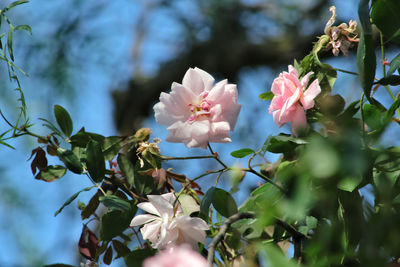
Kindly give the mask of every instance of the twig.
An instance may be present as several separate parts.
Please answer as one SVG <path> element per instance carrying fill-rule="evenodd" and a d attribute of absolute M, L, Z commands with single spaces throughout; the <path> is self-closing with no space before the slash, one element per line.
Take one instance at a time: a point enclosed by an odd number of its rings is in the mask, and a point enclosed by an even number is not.
<path fill-rule="evenodd" d="M 207 258 L 209 267 L 212 267 L 214 259 L 215 249 L 218 244 L 224 237 L 229 228 L 230 228 L 231 224 L 241 219 L 254 218 L 254 213 L 250 212 L 241 212 L 243 213 L 238 213 L 233 215 L 226 220 L 220 229 L 218 233 L 213 239 L 209 246 L 208 252 L 208 256 Z"/>

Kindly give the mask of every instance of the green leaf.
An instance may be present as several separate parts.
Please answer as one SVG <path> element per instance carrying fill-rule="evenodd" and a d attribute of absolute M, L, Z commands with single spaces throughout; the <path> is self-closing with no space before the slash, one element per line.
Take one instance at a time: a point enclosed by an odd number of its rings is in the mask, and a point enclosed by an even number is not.
<path fill-rule="evenodd" d="M 268 262 L 268 266 L 271 267 L 297 267 L 298 265 L 286 257 L 283 253 L 281 249 L 280 249 L 274 244 L 263 242 L 265 243 L 261 243 L 260 248 L 262 250 L 266 253 L 262 253 L 260 254 L 261 256 L 266 255 L 265 261 Z"/>
<path fill-rule="evenodd" d="M 311 216 L 306 216 L 306 223 L 307 227 L 311 230 L 316 228 L 318 223 L 318 221 L 315 217 Z"/>
<path fill-rule="evenodd" d="M 140 168 L 140 164 L 137 160 L 135 167 L 134 183 L 137 191 L 142 195 L 146 195 L 152 192 L 155 186 L 154 184 L 154 180 L 151 176 L 145 175 L 140 174 L 139 172 L 144 171 L 146 171 L 153 168 L 147 163 L 147 160 L 145 163 L 144 168 Z"/>
<path fill-rule="evenodd" d="M 106 137 L 102 143 L 103 144 L 102 147 L 103 152 L 105 161 L 109 161 L 113 159 L 118 153 L 121 150 L 122 146 L 122 138 L 118 136 L 109 136 L 111 137 Z"/>
<path fill-rule="evenodd" d="M 105 171 L 105 163 L 103 153 L 101 147 L 101 146 L 97 141 L 93 140 L 92 140 L 88 142 L 86 154 L 87 152 L 87 158 L 86 156 L 87 161 L 86 163 L 88 171 L 92 179 L 96 182 L 100 182 L 104 179 Z"/>
<path fill-rule="evenodd" d="M 371 17 L 372 21 L 387 38 L 393 41 L 399 42 L 400 40 L 398 33 L 398 31 L 400 28 L 400 16 L 399 18 L 400 10 L 400 1 L 396 0 L 376 0 L 372 2 L 371 11 Z"/>
<path fill-rule="evenodd" d="M 82 131 L 80 131 L 74 135 L 70 137 L 70 141 L 73 146 L 77 146 L 81 147 L 86 148 L 90 140 L 94 140 L 100 143 L 101 145 L 105 141 L 105 137 L 101 135 L 94 133 Z"/>
<path fill-rule="evenodd" d="M 54 112 L 56 119 L 56 120 L 62 131 L 67 137 L 70 137 L 72 133 L 73 129 L 73 123 L 69 114 L 63 107 L 59 105 L 55 105 L 54 108 Z"/>
<path fill-rule="evenodd" d="M 364 117 L 366 124 L 374 130 L 379 129 L 384 126 L 383 115 L 383 114 L 378 108 L 373 105 L 369 104 L 365 104 L 364 107 L 363 114 L 364 112 Z"/>
<path fill-rule="evenodd" d="M 131 252 L 124 258 L 126 266 L 129 267 L 137 267 L 142 266 L 143 261 L 147 258 L 155 255 L 156 252 L 157 251 L 149 248 L 145 248 L 147 249 L 141 249 L 135 250 Z"/>
<path fill-rule="evenodd" d="M 345 178 L 341 179 L 337 185 L 338 188 L 344 191 L 351 192 L 352 192 L 359 186 L 363 179 L 362 176 L 355 177 L 351 176 L 347 176 L 349 177 L 343 177 Z"/>
<path fill-rule="evenodd" d="M 251 149 L 247 148 L 245 148 L 231 152 L 231 156 L 232 156 L 236 158 L 242 158 L 246 156 L 254 153 L 255 151 Z"/>
<path fill-rule="evenodd" d="M 277 136 L 270 136 L 266 142 L 268 144 L 263 144 L 267 146 L 267 150 L 273 153 L 280 153 L 293 152 L 295 148 L 299 145 L 303 145 L 308 143 L 304 140 L 300 138 L 296 138 L 289 135 L 281 134 Z"/>
<path fill-rule="evenodd" d="M 215 192 L 216 187 L 210 187 L 205 194 L 201 201 L 200 206 L 200 212 L 199 216 L 207 221 L 208 221 L 209 212 L 210 206 L 213 200 Z"/>
<path fill-rule="evenodd" d="M 274 96 L 274 94 L 270 91 L 268 92 L 266 92 L 259 95 L 259 98 L 262 100 L 269 101 L 267 100 L 272 100 Z"/>
<path fill-rule="evenodd" d="M 122 172 L 126 177 L 127 182 L 132 186 L 134 184 L 135 180 L 135 172 L 134 167 L 129 158 L 122 154 L 119 154 L 117 159 L 118 165 Z"/>
<path fill-rule="evenodd" d="M 67 170 L 64 166 L 56 165 L 54 166 L 50 165 L 45 168 L 45 169 L 40 171 L 36 176 L 35 178 L 41 180 L 48 182 L 51 182 L 56 180 L 62 177 L 66 174 Z"/>
<path fill-rule="evenodd" d="M 235 201 L 229 192 L 219 188 L 215 188 L 215 191 L 214 196 L 212 200 L 212 203 L 215 209 L 223 216 L 227 218 L 237 213 L 238 209 Z"/>
<path fill-rule="evenodd" d="M 8 33 L 7 41 L 7 45 L 9 52 L 10 57 L 12 61 L 14 61 L 13 48 L 13 27 L 10 27 Z"/>
<path fill-rule="evenodd" d="M 374 80 L 376 68 L 376 58 L 373 40 L 372 37 L 372 29 L 369 17 L 369 11 L 368 6 L 369 0 L 360 0 L 359 4 L 358 9 L 359 16 L 363 30 L 363 32 L 361 35 L 360 40 L 358 45 L 356 62 L 361 82 L 366 98 L 371 101 L 370 92 L 371 94 L 371 88 Z"/>
<path fill-rule="evenodd" d="M 60 160 L 64 162 L 65 166 L 71 171 L 78 174 L 82 173 L 83 169 L 81 163 L 78 158 L 71 150 L 67 150 L 59 147 L 58 149 L 57 147 L 57 153 Z"/>
<path fill-rule="evenodd" d="M 130 253 L 130 249 L 123 243 L 119 241 L 114 239 L 112 242 L 114 248 L 117 253 L 117 257 L 116 255 L 115 259 L 122 257 L 126 257 L 125 256 Z"/>
<path fill-rule="evenodd" d="M 129 202 L 122 199 L 117 196 L 113 195 L 108 195 L 110 196 L 101 196 L 100 195 L 99 200 L 101 203 L 112 211 L 116 210 L 123 211 L 127 211 L 131 209 L 131 206 Z"/>
<path fill-rule="evenodd" d="M 53 131 L 53 133 L 58 134 L 56 135 L 62 136 L 62 133 L 61 132 L 54 124 L 47 120 L 43 118 L 39 118 L 39 120 L 41 120 L 45 122 L 46 122 L 46 123 L 42 125 Z"/>
<path fill-rule="evenodd" d="M 19 25 L 14 29 L 15 31 L 20 30 L 24 30 L 31 34 L 32 36 L 32 30 L 30 26 L 28 25 Z"/>
<path fill-rule="evenodd" d="M 81 215 L 81 219 L 83 220 L 89 218 L 95 212 L 98 207 L 100 202 L 99 201 L 99 195 L 100 195 L 99 191 L 95 193 L 89 202 L 83 210 L 82 209 Z"/>
<path fill-rule="evenodd" d="M 387 123 L 389 123 L 394 115 L 396 111 L 396 109 L 398 109 L 400 105 L 400 99 L 396 99 L 392 104 L 390 108 L 387 110 L 385 115 Z"/>
<path fill-rule="evenodd" d="M 399 54 L 390 62 L 390 66 L 387 72 L 387 76 L 389 76 L 393 74 L 396 70 L 400 68 L 400 54 Z"/>
<path fill-rule="evenodd" d="M 181 193 L 178 197 L 178 200 L 181 205 L 183 213 L 183 214 L 188 215 L 190 215 L 195 212 L 199 211 L 199 206 L 193 197 L 189 195 Z"/>
<path fill-rule="evenodd" d="M 103 215 L 100 225 L 100 239 L 104 241 L 108 241 L 121 234 L 126 229 L 129 227 L 131 221 L 136 213 L 137 209 L 136 205 L 131 205 L 131 209 L 127 211 L 115 210 L 109 212 Z"/>
<path fill-rule="evenodd" d="M 59 210 L 55 212 L 54 216 L 56 216 L 60 213 L 61 213 L 62 210 L 78 197 L 81 192 L 88 191 L 95 187 L 93 186 L 89 187 L 88 187 L 81 190 L 76 193 L 69 198 L 62 206 Z"/>
<path fill-rule="evenodd" d="M 374 83 L 374 84 L 389 85 L 395 86 L 400 84 L 400 76 L 398 75 L 392 75 L 385 77 L 381 79 Z"/>
<path fill-rule="evenodd" d="M 27 3 L 30 1 L 24 0 L 17 0 L 19 1 L 15 1 L 5 8 L 6 12 L 7 11 L 18 5 L 25 4 L 23 3 Z"/>

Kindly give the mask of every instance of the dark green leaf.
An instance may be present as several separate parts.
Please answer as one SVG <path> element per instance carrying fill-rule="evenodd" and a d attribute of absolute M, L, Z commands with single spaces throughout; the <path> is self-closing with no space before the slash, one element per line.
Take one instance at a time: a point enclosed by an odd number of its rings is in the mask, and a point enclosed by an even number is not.
<path fill-rule="evenodd" d="M 142 195 L 146 195 L 152 192 L 155 187 L 153 177 L 147 175 L 143 175 L 138 172 L 145 171 L 146 171 L 153 168 L 146 161 L 143 168 L 140 168 L 140 164 L 137 160 L 135 167 L 134 183 L 137 191 Z"/>
<path fill-rule="evenodd" d="M 18 25 L 15 29 L 15 31 L 20 30 L 24 30 L 31 34 L 32 36 L 32 30 L 30 26 L 28 25 Z"/>
<path fill-rule="evenodd" d="M 53 124 L 49 121 L 43 118 L 39 118 L 39 120 L 41 120 L 45 122 L 47 123 L 43 124 L 43 126 L 44 126 L 51 130 L 56 134 L 60 136 L 62 136 L 62 134 L 60 130 Z"/>
<path fill-rule="evenodd" d="M 112 242 L 114 248 L 117 253 L 117 257 L 116 255 L 115 259 L 122 257 L 126 257 L 125 256 L 130 253 L 130 249 L 123 243 L 119 241 L 114 239 Z"/>
<path fill-rule="evenodd" d="M 245 148 L 231 152 L 231 156 L 232 156 L 236 158 L 242 158 L 246 156 L 254 153 L 255 151 L 251 149 L 247 148 Z"/>
<path fill-rule="evenodd" d="M 101 144 L 104 142 L 105 138 L 104 136 L 97 134 L 89 132 L 80 131 L 74 135 L 70 137 L 70 141 L 72 145 L 81 147 L 86 148 L 90 140 L 94 140 L 100 143 Z"/>
<path fill-rule="evenodd" d="M 398 75 L 392 75 L 385 77 L 374 83 L 377 84 L 386 85 L 390 85 L 395 86 L 400 84 L 400 76 Z"/>
<path fill-rule="evenodd" d="M 57 148 L 57 153 L 60 160 L 64 162 L 65 166 L 71 171 L 78 174 L 82 173 L 83 169 L 81 163 L 78 158 L 71 150 L 67 150 L 62 148 Z"/>
<path fill-rule="evenodd" d="M 93 140 L 92 140 L 88 142 L 86 154 L 87 152 L 87 158 L 86 156 L 87 161 L 86 163 L 88 171 L 92 179 L 96 182 L 100 182 L 104 179 L 105 171 L 105 162 L 101 146 L 97 141 Z"/>
<path fill-rule="evenodd" d="M 347 176 L 349 177 L 344 177 L 344 178 L 340 180 L 337 186 L 339 189 L 344 190 L 342 191 L 352 192 L 359 186 L 363 179 L 362 180 L 362 176 L 355 177 L 351 176 Z"/>
<path fill-rule="evenodd" d="M 14 61 L 13 48 L 13 43 L 12 45 L 13 39 L 13 29 L 11 26 L 8 32 L 7 42 L 7 46 L 9 50 L 9 54 L 12 61 Z"/>
<path fill-rule="evenodd" d="M 202 199 L 200 205 L 200 217 L 208 221 L 209 212 L 210 206 L 213 200 L 215 192 L 216 187 L 210 187 Z"/>
<path fill-rule="evenodd" d="M 54 108 L 54 112 L 56 119 L 56 120 L 62 131 L 67 137 L 70 137 L 72 133 L 73 129 L 73 123 L 69 114 L 64 108 L 59 105 L 55 105 Z"/>
<path fill-rule="evenodd" d="M 398 37 L 398 31 L 400 28 L 400 16 L 399 18 L 400 10 L 400 1 L 396 0 L 374 0 L 371 9 L 371 17 L 372 21 L 387 38 L 393 41 L 399 42 L 400 40 Z"/>
<path fill-rule="evenodd" d="M 112 257 L 113 253 L 112 246 L 109 246 L 105 253 L 103 257 L 103 261 L 105 263 L 103 264 L 110 265 L 112 261 Z"/>
<path fill-rule="evenodd" d="M 370 94 L 372 85 L 374 80 L 376 68 L 376 58 L 373 40 L 372 37 L 372 29 L 369 16 L 369 0 L 360 0 L 358 8 L 358 12 L 362 27 L 363 31 L 358 45 L 357 54 L 357 66 L 361 82 L 365 95 L 369 101 L 371 99 Z"/>
<path fill-rule="evenodd" d="M 35 178 L 41 180 L 48 182 L 51 182 L 58 179 L 62 177 L 66 174 L 67 170 L 65 167 L 58 165 L 54 165 L 56 166 L 49 165 L 43 170 L 42 170 L 37 174 Z"/>
<path fill-rule="evenodd" d="M 118 153 L 121 149 L 122 142 L 122 138 L 117 136 L 111 136 L 106 138 L 105 138 L 103 143 L 102 148 L 105 160 L 105 161 L 109 161 L 113 159 Z"/>
<path fill-rule="evenodd" d="M 273 93 L 269 91 L 270 92 L 266 92 L 259 95 L 259 98 L 262 100 L 268 101 L 269 100 L 273 100 L 271 99 L 275 96 L 274 95 Z"/>
<path fill-rule="evenodd" d="M 358 45 L 357 54 L 357 66 L 359 73 L 360 80 L 366 97 L 369 101 L 371 99 L 370 94 L 372 85 L 374 80 L 376 67 L 376 58 L 373 41 L 372 39 L 372 35 L 368 35 L 362 34 Z"/>
<path fill-rule="evenodd" d="M 387 72 L 388 77 L 389 76 L 393 74 L 396 70 L 400 68 L 400 54 L 399 54 L 390 62 L 390 66 Z"/>
<path fill-rule="evenodd" d="M 318 223 L 318 221 L 315 217 L 311 216 L 306 216 L 306 223 L 307 227 L 311 230 L 316 228 Z"/>
<path fill-rule="evenodd" d="M 122 154 L 119 154 L 117 159 L 118 165 L 122 172 L 126 177 L 126 179 L 130 186 L 134 184 L 135 176 L 135 172 L 134 167 L 129 158 Z"/>
<path fill-rule="evenodd" d="M 122 199 L 117 196 L 113 195 L 108 195 L 110 196 L 101 196 L 100 195 L 99 200 L 101 203 L 112 211 L 114 210 L 127 211 L 131 209 L 131 206 L 129 202 Z"/>
<path fill-rule="evenodd" d="M 101 220 L 100 229 L 100 239 L 104 241 L 111 240 L 116 236 L 120 235 L 123 231 L 129 227 L 130 223 L 134 216 L 138 208 L 134 205 L 132 205 L 130 210 L 126 211 L 114 210 L 104 214 Z"/>
<path fill-rule="evenodd" d="M 95 192 L 97 193 L 91 198 L 89 202 L 86 206 L 84 210 L 82 210 L 81 215 L 82 220 L 89 218 L 96 210 L 98 207 L 100 202 L 99 201 L 99 192 Z"/>
<path fill-rule="evenodd" d="M 137 267 L 142 266 L 143 261 L 147 258 L 155 255 L 156 252 L 157 251 L 149 248 L 145 248 L 147 249 L 141 249 L 135 250 L 131 252 L 124 258 L 126 266 L 129 267 Z"/>
<path fill-rule="evenodd" d="M 212 203 L 215 209 L 222 215 L 227 218 L 237 213 L 238 211 L 236 203 L 232 196 L 231 197 L 230 193 L 224 190 L 219 188 L 215 188 L 215 191 Z"/>
<path fill-rule="evenodd" d="M 89 187 L 88 187 L 81 190 L 76 193 L 69 198 L 62 206 L 59 210 L 55 212 L 54 216 L 57 216 L 62 210 L 76 199 L 81 192 L 88 191 L 95 187 L 93 186 Z"/>
<path fill-rule="evenodd" d="M 281 134 L 277 136 L 270 136 L 268 144 L 266 141 L 267 145 L 267 150 L 273 153 L 279 153 L 292 152 L 297 145 L 302 145 L 308 143 L 304 140 L 299 138 L 297 138 L 287 135 Z"/>

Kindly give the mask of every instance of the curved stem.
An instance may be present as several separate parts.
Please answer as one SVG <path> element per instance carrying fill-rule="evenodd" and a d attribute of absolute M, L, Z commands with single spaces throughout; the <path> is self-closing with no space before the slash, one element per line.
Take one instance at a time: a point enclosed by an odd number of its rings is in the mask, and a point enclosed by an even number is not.
<path fill-rule="evenodd" d="M 218 154 L 213 151 L 209 143 L 207 145 L 211 153 L 214 157 L 224 168 L 228 169 L 229 167 L 223 162 L 219 159 Z"/>
<path fill-rule="evenodd" d="M 359 73 L 354 72 L 338 68 L 334 68 L 334 70 L 345 73 L 357 76 L 359 76 Z"/>

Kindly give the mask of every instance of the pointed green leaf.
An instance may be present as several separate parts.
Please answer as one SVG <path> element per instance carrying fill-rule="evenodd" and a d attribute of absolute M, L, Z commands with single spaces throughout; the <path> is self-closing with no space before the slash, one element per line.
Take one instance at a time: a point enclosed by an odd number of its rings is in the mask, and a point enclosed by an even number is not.
<path fill-rule="evenodd" d="M 5 10 L 9 10 L 18 5 L 25 4 L 23 3 L 27 3 L 30 1 L 24 0 L 17 0 L 19 1 L 15 1 L 5 8 Z"/>
<path fill-rule="evenodd" d="M 376 82 L 375 83 L 375 84 L 388 85 L 394 86 L 399 85 L 400 85 L 400 76 L 398 75 L 390 75 L 381 79 Z"/>
<path fill-rule="evenodd" d="M 387 72 L 387 76 L 389 76 L 393 74 L 396 70 L 400 68 L 400 54 L 399 54 L 390 62 L 390 66 Z"/>
<path fill-rule="evenodd" d="M 56 119 L 56 120 L 62 131 L 67 137 L 70 137 L 72 133 L 73 129 L 73 123 L 69 114 L 64 108 L 59 105 L 55 105 L 54 108 L 54 112 Z"/>
<path fill-rule="evenodd" d="M 7 45 L 9 52 L 10 57 L 12 61 L 14 61 L 13 48 L 13 27 L 10 27 L 9 32 L 8 30 Z"/>
<path fill-rule="evenodd" d="M 78 197 L 81 192 L 88 191 L 95 187 L 93 186 L 89 187 L 88 187 L 81 190 L 76 193 L 69 198 L 62 206 L 59 210 L 55 212 L 54 216 L 56 216 L 67 206 Z"/>
<path fill-rule="evenodd" d="M 101 146 L 97 141 L 93 140 L 92 140 L 88 142 L 86 154 L 87 153 L 86 161 L 87 168 L 90 175 L 92 179 L 96 182 L 100 182 L 104 179 L 105 171 L 105 162 Z"/>
<path fill-rule="evenodd" d="M 118 136 L 111 136 L 105 138 L 102 147 L 103 153 L 106 161 L 109 161 L 113 159 L 118 153 L 121 150 L 122 146 L 122 138 Z"/>
<path fill-rule="evenodd" d="M 134 184 L 135 178 L 135 174 L 134 167 L 129 158 L 122 154 L 119 154 L 117 159 L 118 165 L 122 172 L 126 177 L 127 182 L 132 186 Z"/>
<path fill-rule="evenodd" d="M 266 92 L 259 95 L 259 98 L 262 100 L 269 101 L 267 100 L 272 100 L 274 96 L 274 94 L 270 91 L 268 92 Z"/>
<path fill-rule="evenodd" d="M 359 73 L 359 75 L 364 92 L 368 100 L 371 100 L 370 94 L 372 85 L 374 80 L 376 68 L 376 58 L 373 41 L 372 39 L 372 35 L 368 35 L 362 34 L 358 45 L 357 54 L 357 66 Z"/>
<path fill-rule="evenodd" d="M 31 34 L 32 36 L 32 30 L 30 26 L 28 25 L 17 25 L 19 26 L 15 27 L 15 31 L 20 30 L 24 30 Z"/>
<path fill-rule="evenodd" d="M 121 234 L 126 229 L 129 227 L 130 223 L 137 211 L 137 207 L 132 203 L 131 207 L 128 211 L 114 210 L 109 212 L 103 215 L 100 225 L 100 239 L 104 241 L 108 241 Z"/>
<path fill-rule="evenodd" d="M 372 21 L 387 38 L 393 41 L 399 42 L 400 40 L 397 34 L 400 27 L 400 16 L 399 18 L 400 10 L 400 1 L 396 0 L 374 0 L 371 7 L 371 17 Z"/>

